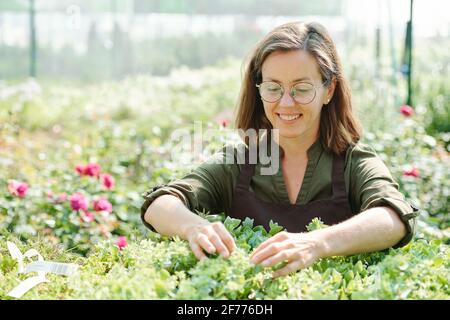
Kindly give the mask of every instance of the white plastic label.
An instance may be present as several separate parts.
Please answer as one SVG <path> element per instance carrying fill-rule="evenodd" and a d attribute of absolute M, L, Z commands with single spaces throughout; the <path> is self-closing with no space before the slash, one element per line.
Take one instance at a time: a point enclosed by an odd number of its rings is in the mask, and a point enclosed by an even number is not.
<path fill-rule="evenodd" d="M 25 273 L 34 272 L 32 271 L 39 272 L 48 272 L 55 273 L 55 274 L 68 276 L 71 275 L 77 270 L 78 266 L 75 264 L 60 263 L 56 262 L 42 261 L 36 261 L 29 264 L 28 264 L 25 270 Z"/>
<path fill-rule="evenodd" d="M 50 272 L 55 274 L 68 276 L 73 274 L 78 269 L 78 265 L 70 263 L 62 263 L 49 261 L 45 261 L 36 249 L 30 249 L 23 254 L 14 243 L 8 241 L 7 246 L 12 258 L 17 260 L 19 269 L 17 273 L 23 273 L 38 272 L 37 276 L 30 277 L 23 281 L 8 293 L 9 296 L 16 298 L 20 298 L 28 291 L 38 284 L 49 281 L 45 278 L 45 274 Z M 37 261 L 33 261 L 24 268 L 24 258 L 30 259 L 37 256 Z"/>
<path fill-rule="evenodd" d="M 23 281 L 7 294 L 10 296 L 18 299 L 20 298 L 27 292 L 35 286 L 39 284 L 44 282 L 48 282 L 48 280 L 44 277 L 46 276 L 33 276 Z"/>

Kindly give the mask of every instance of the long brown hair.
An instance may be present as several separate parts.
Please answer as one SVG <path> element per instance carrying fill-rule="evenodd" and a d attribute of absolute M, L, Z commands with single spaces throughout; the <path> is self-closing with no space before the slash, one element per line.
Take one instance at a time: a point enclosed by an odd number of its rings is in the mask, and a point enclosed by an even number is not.
<path fill-rule="evenodd" d="M 351 96 L 349 87 L 343 75 L 343 68 L 334 43 L 327 31 L 321 24 L 314 22 L 310 23 L 292 22 L 277 27 L 268 33 L 264 38 L 259 41 L 244 64 L 243 79 L 235 117 L 235 127 L 245 131 L 251 128 L 256 130 L 263 129 L 272 129 L 272 125 L 265 115 L 263 105 L 256 87 L 262 80 L 262 65 L 268 55 L 276 51 L 305 50 L 313 56 L 318 64 L 321 76 L 325 86 L 329 86 L 332 81 L 336 81 L 336 87 L 330 102 L 322 108 L 320 120 L 319 134 L 325 148 L 329 151 L 338 154 L 345 152 L 349 145 L 357 142 L 361 138 L 362 128 L 352 110 Z"/>

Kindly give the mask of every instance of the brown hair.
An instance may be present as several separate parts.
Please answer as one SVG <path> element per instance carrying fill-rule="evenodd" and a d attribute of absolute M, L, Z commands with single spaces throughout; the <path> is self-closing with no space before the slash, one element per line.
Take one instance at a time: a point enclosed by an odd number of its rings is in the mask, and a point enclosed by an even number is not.
<path fill-rule="evenodd" d="M 268 55 L 276 51 L 304 50 L 310 53 L 317 61 L 322 79 L 327 87 L 335 78 L 336 86 L 333 95 L 327 106 L 322 108 L 320 122 L 319 134 L 325 148 L 329 151 L 338 154 L 345 152 L 349 145 L 357 142 L 361 138 L 362 128 L 352 110 L 351 96 L 349 87 L 343 75 L 342 65 L 335 46 L 328 32 L 320 23 L 314 23 L 290 22 L 277 27 L 260 40 L 249 56 L 245 65 L 243 79 L 235 117 L 235 127 L 245 131 L 251 128 L 256 130 L 263 129 L 272 129 L 272 125 L 265 115 L 263 105 L 256 87 L 262 80 L 262 65 Z M 245 143 L 249 145 L 247 137 Z"/>

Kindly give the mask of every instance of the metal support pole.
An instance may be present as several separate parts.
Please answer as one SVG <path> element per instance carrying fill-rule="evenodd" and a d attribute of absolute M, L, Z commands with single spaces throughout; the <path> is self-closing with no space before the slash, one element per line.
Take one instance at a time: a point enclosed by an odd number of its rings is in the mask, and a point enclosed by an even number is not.
<path fill-rule="evenodd" d="M 408 38 L 409 42 L 408 47 L 409 48 L 408 53 L 408 91 L 407 104 L 411 106 L 413 105 L 412 92 L 412 62 L 413 56 L 412 58 L 413 44 L 413 0 L 410 0 L 410 19 L 408 23 L 409 36 Z"/>
<path fill-rule="evenodd" d="M 35 2 L 34 0 L 30 0 L 29 13 L 30 21 L 29 19 L 30 35 L 30 68 L 29 73 L 30 71 L 30 76 L 35 78 L 36 76 L 36 67 L 37 51 L 36 38 L 35 17 Z"/>

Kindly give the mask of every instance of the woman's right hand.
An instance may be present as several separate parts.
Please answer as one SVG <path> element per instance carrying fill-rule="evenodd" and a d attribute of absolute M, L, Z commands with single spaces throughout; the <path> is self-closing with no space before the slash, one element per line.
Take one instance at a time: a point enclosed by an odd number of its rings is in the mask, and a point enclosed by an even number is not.
<path fill-rule="evenodd" d="M 198 260 L 203 260 L 206 256 L 204 251 L 210 254 L 218 253 L 223 257 L 227 259 L 236 247 L 232 236 L 221 222 L 214 222 L 201 225 L 196 225 L 187 229 L 186 239 L 187 239 L 194 254 Z"/>

